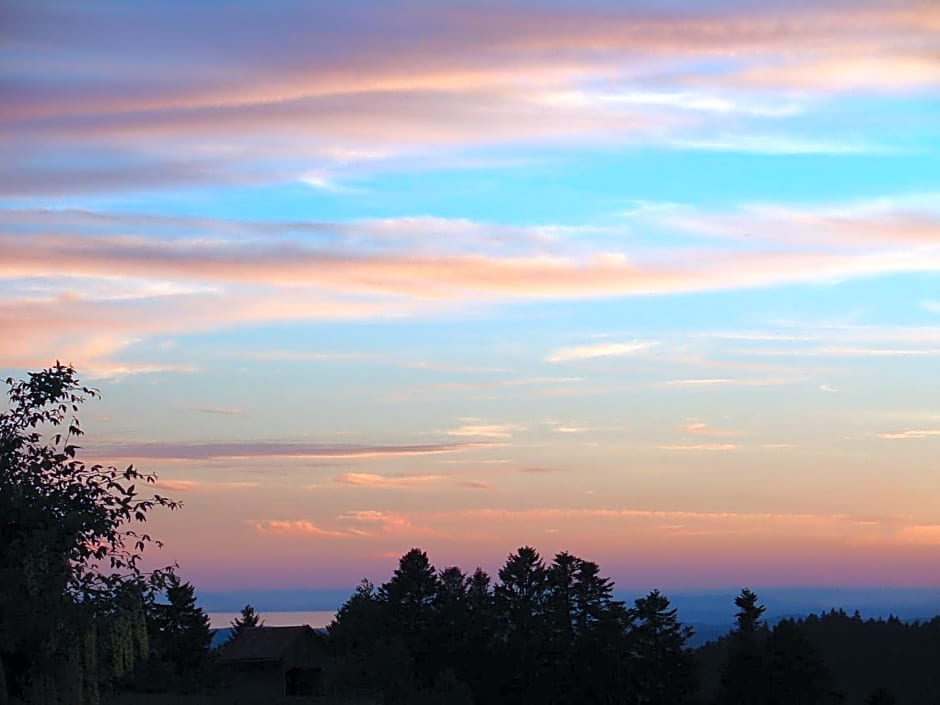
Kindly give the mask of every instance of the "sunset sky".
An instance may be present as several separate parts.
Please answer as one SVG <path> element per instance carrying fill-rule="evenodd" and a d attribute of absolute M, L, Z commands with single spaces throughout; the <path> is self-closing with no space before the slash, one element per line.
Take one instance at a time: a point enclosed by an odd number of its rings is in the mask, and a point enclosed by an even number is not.
<path fill-rule="evenodd" d="M 182 574 L 202 588 L 327 588 L 387 577 L 403 551 L 423 546 L 437 565 L 496 568 L 520 544 L 592 558 L 623 587 L 681 589 L 751 585 L 940 586 L 940 2 L 869 2 L 529 0 L 494 2 L 54 2 L 15 0 L 0 3 L 0 373 L 19 377 L 61 358 L 103 393 L 83 410 L 86 458 L 158 472 L 160 490 L 185 502 L 181 512 L 153 517 L 153 533 L 167 541 L 155 562 L 179 561 Z"/>

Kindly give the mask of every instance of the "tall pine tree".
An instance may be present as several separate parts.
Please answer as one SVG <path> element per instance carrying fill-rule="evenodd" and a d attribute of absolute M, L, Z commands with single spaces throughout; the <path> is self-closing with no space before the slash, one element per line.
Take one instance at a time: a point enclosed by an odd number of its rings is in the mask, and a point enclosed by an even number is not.
<path fill-rule="evenodd" d="M 630 615 L 634 622 L 634 628 L 631 635 L 634 679 L 634 694 L 638 703 L 653 705 L 679 705 L 685 702 L 696 686 L 696 677 L 693 654 L 686 644 L 692 635 L 692 628 L 679 624 L 676 608 L 670 608 L 670 601 L 656 589 L 645 597 L 637 599 Z"/>

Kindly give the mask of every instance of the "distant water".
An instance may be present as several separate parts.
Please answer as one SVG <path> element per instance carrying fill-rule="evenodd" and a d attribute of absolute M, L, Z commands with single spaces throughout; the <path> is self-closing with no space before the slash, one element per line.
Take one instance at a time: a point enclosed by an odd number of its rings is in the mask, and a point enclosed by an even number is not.
<path fill-rule="evenodd" d="M 308 625 L 315 628 L 326 627 L 335 617 L 335 611 L 262 611 L 261 616 L 266 626 L 289 626 Z M 240 616 L 240 612 L 208 612 L 211 628 L 220 629 L 229 627 L 232 621 Z"/>

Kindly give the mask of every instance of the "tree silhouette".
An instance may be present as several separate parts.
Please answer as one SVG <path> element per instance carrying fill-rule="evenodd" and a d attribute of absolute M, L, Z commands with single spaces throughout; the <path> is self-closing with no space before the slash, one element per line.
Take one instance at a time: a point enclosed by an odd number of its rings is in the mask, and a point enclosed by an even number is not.
<path fill-rule="evenodd" d="M 686 645 L 692 634 L 691 628 L 682 626 L 678 621 L 676 608 L 670 609 L 670 601 L 656 589 L 645 597 L 637 599 L 630 615 L 635 625 L 630 637 L 632 647 L 634 682 L 634 692 L 638 703 L 653 705 L 679 705 L 694 691 L 696 681 L 692 651 Z"/>
<path fill-rule="evenodd" d="M 738 705 L 742 703 L 767 703 L 769 698 L 769 676 L 763 646 L 768 633 L 762 619 L 765 607 L 757 603 L 758 596 L 748 588 L 744 588 L 734 602 L 738 609 L 735 619 L 736 628 L 730 635 L 730 645 L 728 659 L 721 676 L 721 685 L 717 700 L 720 705 Z"/>
<path fill-rule="evenodd" d="M 182 581 L 175 573 L 169 578 L 166 590 L 167 603 L 154 604 L 152 618 L 156 656 L 171 664 L 176 674 L 188 676 L 197 672 L 204 661 L 211 638 L 208 615 L 196 604 L 194 587 L 191 583 Z"/>
<path fill-rule="evenodd" d="M 439 593 L 439 583 L 435 568 L 430 562 L 426 553 L 415 547 L 403 556 L 391 579 L 378 589 L 378 598 L 388 610 L 390 633 L 402 639 L 414 662 L 414 677 L 421 685 L 430 686 L 433 680 L 433 665 L 435 660 L 432 646 L 429 641 L 429 635 L 433 622 L 434 605 Z"/>
<path fill-rule="evenodd" d="M 256 628 L 265 625 L 261 617 L 250 604 L 246 604 L 238 617 L 231 622 L 231 632 L 225 644 L 231 643 L 240 634 L 246 629 Z"/>
<path fill-rule="evenodd" d="M 835 694 L 832 675 L 816 649 L 802 634 L 793 620 L 786 619 L 778 623 L 765 643 L 765 660 L 769 684 L 769 705 L 820 705 L 841 701 Z"/>
<path fill-rule="evenodd" d="M 502 683 L 503 696 L 506 703 L 523 703 L 544 701 L 546 687 L 539 677 L 545 671 L 543 660 L 546 643 L 546 626 L 543 619 L 547 592 L 547 571 L 544 563 L 535 548 L 525 546 L 510 555 L 498 573 L 501 582 L 494 587 L 494 602 L 499 621 L 498 630 L 502 655 L 499 678 Z"/>
<path fill-rule="evenodd" d="M 96 390 L 80 385 L 75 368 L 57 363 L 53 367 L 29 374 L 26 380 L 7 379 L 9 406 L 0 417 L 0 566 L 0 702 L 10 694 L 40 705 L 63 699 L 76 705 L 97 702 L 99 684 L 121 675 L 146 651 L 140 643 L 134 648 L 133 634 L 140 634 L 142 600 L 162 587 L 171 569 L 146 573 L 139 567 L 143 550 L 155 541 L 139 528 L 154 507 L 176 508 L 179 504 L 159 495 L 142 495 L 140 486 L 155 482 L 155 476 L 139 473 L 132 465 L 123 470 L 81 462 L 77 441 L 83 434 L 77 415 L 86 398 L 99 396 Z"/>
<path fill-rule="evenodd" d="M 739 609 L 735 616 L 736 632 L 739 636 L 749 638 L 755 635 L 763 628 L 764 624 L 761 618 L 766 609 L 763 605 L 757 605 L 758 596 L 748 588 L 743 588 L 739 596 L 735 598 L 734 603 Z"/>

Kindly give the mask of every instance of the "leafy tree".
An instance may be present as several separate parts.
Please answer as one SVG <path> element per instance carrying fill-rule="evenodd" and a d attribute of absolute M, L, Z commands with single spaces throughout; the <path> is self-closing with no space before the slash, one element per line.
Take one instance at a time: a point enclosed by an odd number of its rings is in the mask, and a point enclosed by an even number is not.
<path fill-rule="evenodd" d="M 139 473 L 132 465 L 122 470 L 81 461 L 77 441 L 83 434 L 77 415 L 86 398 L 99 396 L 96 390 L 80 385 L 75 369 L 58 363 L 53 367 L 31 374 L 24 380 L 7 379 L 9 408 L 0 414 L 0 658 L 0 702 L 10 694 L 38 704 L 64 702 L 77 704 L 97 702 L 98 685 L 124 673 L 146 650 L 140 642 L 133 648 L 131 635 L 138 632 L 143 597 L 162 586 L 171 568 L 147 574 L 140 567 L 141 554 L 149 543 L 160 544 L 138 529 L 152 509 L 159 506 L 175 509 L 179 504 L 159 495 L 142 495 L 138 486 L 155 482 L 155 476 Z"/>
<path fill-rule="evenodd" d="M 670 601 L 656 589 L 645 597 L 637 599 L 630 615 L 635 625 L 631 635 L 635 696 L 638 703 L 653 705 L 680 705 L 694 691 L 696 679 L 693 655 L 687 644 L 692 635 L 692 628 L 679 624 L 676 608 L 670 609 Z"/>
<path fill-rule="evenodd" d="M 231 632 L 225 644 L 231 643 L 240 634 L 245 630 L 260 627 L 264 625 L 264 620 L 262 620 L 260 615 L 249 603 L 241 611 L 240 616 L 231 622 Z"/>

